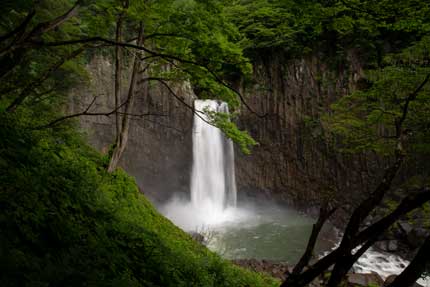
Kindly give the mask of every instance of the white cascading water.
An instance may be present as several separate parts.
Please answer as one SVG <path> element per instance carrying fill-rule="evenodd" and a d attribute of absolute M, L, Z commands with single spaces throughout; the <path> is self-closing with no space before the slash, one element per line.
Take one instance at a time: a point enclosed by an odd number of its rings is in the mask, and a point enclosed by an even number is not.
<path fill-rule="evenodd" d="M 217 128 L 207 123 L 208 119 L 205 113 L 196 113 L 194 116 L 193 139 L 193 164 L 191 178 L 191 202 L 196 208 L 203 209 L 210 215 L 218 215 L 223 212 L 226 207 L 232 207 L 236 206 L 236 187 L 234 169 L 234 155 L 233 144 L 231 140 L 225 137 L 223 133 Z M 228 113 L 228 107 L 226 103 L 219 103 L 213 100 L 195 100 L 194 105 L 196 110 L 201 111 L 208 110 L 214 112 L 221 112 Z"/>
<path fill-rule="evenodd" d="M 196 112 L 194 116 L 193 133 L 193 163 L 191 177 L 190 201 L 175 197 L 167 204 L 163 207 L 162 212 L 179 226 L 188 231 L 195 231 L 235 220 L 240 217 L 244 216 L 244 212 L 236 208 L 237 195 L 235 178 L 234 159 L 234 150 L 232 141 L 225 136 L 218 128 L 208 123 L 209 119 L 205 111 L 229 113 L 228 104 L 213 100 L 195 100 L 194 105 Z"/>
<path fill-rule="evenodd" d="M 393 275 L 398 275 L 408 266 L 410 262 L 406 260 L 395 254 L 381 251 L 379 251 L 371 246 L 357 261 L 354 265 L 351 271 L 355 273 L 376 273 L 381 276 L 381 278 L 385 280 L 388 276 Z M 428 277 L 417 279 L 417 283 L 424 287 L 430 287 L 430 276 L 426 276 Z M 338 248 L 340 244 L 341 238 L 339 238 L 337 243 L 332 249 Z M 321 255 L 324 256 L 330 252 L 325 252 Z M 358 246 L 354 252 L 360 248 Z"/>

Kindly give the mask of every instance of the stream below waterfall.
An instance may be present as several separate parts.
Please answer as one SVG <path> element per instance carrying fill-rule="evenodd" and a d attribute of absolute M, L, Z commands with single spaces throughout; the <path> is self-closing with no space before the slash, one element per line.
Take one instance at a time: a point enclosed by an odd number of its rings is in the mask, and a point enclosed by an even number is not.
<path fill-rule="evenodd" d="M 160 211 L 177 225 L 187 232 L 197 232 L 205 237 L 205 243 L 209 249 L 228 259 L 261 259 L 284 262 L 292 265 L 296 263 L 304 251 L 315 219 L 309 217 L 290 208 L 284 207 L 274 203 L 264 201 L 241 203 L 235 208 L 227 208 L 220 216 L 206 217 L 204 209 L 197 208 L 185 199 L 176 198 L 160 208 Z M 370 248 L 358 261 L 353 268 L 353 272 L 362 273 L 376 272 L 384 279 L 390 275 L 400 273 L 410 263 L 395 254 L 380 251 Z M 315 253 L 321 256 L 325 253 L 336 247 L 340 239 L 340 235 L 334 227 L 327 225 L 320 234 Z M 418 280 L 423 287 L 430 287 L 430 278 Z"/>

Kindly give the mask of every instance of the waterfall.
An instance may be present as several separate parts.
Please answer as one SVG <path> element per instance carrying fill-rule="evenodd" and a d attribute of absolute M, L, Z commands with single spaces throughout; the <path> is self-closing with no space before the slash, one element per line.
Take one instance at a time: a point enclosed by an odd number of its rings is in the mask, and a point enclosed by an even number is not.
<path fill-rule="evenodd" d="M 209 119 L 205 114 L 198 112 L 205 110 L 228 113 L 228 105 L 225 103 L 220 103 L 214 100 L 195 100 L 194 105 L 197 112 L 194 116 L 193 137 L 193 164 L 191 176 L 191 201 L 194 206 L 205 211 L 209 217 L 219 215 L 225 208 L 236 206 L 236 188 L 234 168 L 234 153 L 233 144 L 231 140 L 225 137 L 223 133 L 217 128 L 204 121 Z"/>
<path fill-rule="evenodd" d="M 167 204 L 162 207 L 161 212 L 176 224 L 185 230 L 202 232 L 202 229 L 218 227 L 233 222 L 249 216 L 247 212 L 236 207 L 236 189 L 234 159 L 234 150 L 232 141 L 225 136 L 218 128 L 208 123 L 208 118 L 204 111 L 229 113 L 228 104 L 213 100 L 196 100 L 194 103 L 195 110 L 192 139 L 193 143 L 193 160 L 191 176 L 190 197 L 184 197 L 179 194 L 174 194 Z"/>

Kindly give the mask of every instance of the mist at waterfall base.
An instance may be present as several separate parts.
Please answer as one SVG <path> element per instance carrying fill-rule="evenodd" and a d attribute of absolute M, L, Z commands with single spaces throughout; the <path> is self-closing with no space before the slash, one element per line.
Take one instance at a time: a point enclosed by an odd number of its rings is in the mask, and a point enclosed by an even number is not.
<path fill-rule="evenodd" d="M 313 219 L 296 211 L 266 200 L 258 199 L 241 198 L 237 201 L 234 168 L 234 151 L 232 141 L 227 139 L 219 129 L 206 123 L 208 119 L 204 113 L 199 113 L 194 116 L 193 137 L 193 165 L 191 177 L 191 189 L 190 196 L 174 194 L 169 202 L 160 207 L 160 211 L 168 218 L 185 231 L 201 233 L 205 237 L 208 248 L 229 259 L 253 258 L 288 262 L 290 264 L 295 264 L 304 251 L 315 219 Z M 393 254 L 385 253 L 370 248 L 358 261 L 353 267 L 353 271 L 365 273 L 375 272 L 384 278 L 392 274 L 399 274 L 410 263 Z M 336 247 L 339 242 L 340 238 L 333 227 L 326 226 L 320 235 L 315 254 L 321 254 Z M 194 104 L 197 111 L 207 110 L 228 113 L 228 107 L 225 103 L 209 100 L 198 100 Z M 430 280 L 420 282 L 423 286 L 430 287 Z"/>

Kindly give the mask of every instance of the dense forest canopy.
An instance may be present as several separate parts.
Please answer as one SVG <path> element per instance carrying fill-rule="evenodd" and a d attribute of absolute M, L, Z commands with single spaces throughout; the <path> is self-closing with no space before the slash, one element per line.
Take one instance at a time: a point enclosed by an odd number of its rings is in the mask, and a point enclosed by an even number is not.
<path fill-rule="evenodd" d="M 77 0 L 4 0 L 0 5 L 0 239 L 1 282 L 8 286 L 273 286 L 281 284 L 276 280 L 234 267 L 198 244 L 155 211 L 130 177 L 117 166 L 126 147 L 137 79 L 165 87 L 171 95 L 193 112 L 201 115 L 178 96 L 173 87 L 189 83 L 198 98 L 218 99 L 229 103 L 232 114 L 204 112 L 208 115 L 210 124 L 217 126 L 247 154 L 257 143 L 247 132 L 239 129 L 234 120 L 245 109 L 259 119 L 278 115 L 260 114 L 252 109 L 240 88 L 254 83 L 252 61 L 263 54 L 282 53 L 288 61 L 316 54 L 334 70 L 347 61 L 347 53 L 353 49 L 360 57 L 364 70 L 359 82 L 349 94 L 338 98 L 320 117 L 312 120 L 321 130 L 327 144 L 339 153 L 370 154 L 385 159 L 388 164 L 376 188 L 353 211 L 340 246 L 324 258 L 310 265 L 314 241 L 283 286 L 304 286 L 334 265 L 327 286 L 338 286 L 357 258 L 351 251 L 359 246 L 358 254 L 376 242 L 378 236 L 401 217 L 429 203 L 430 113 L 430 5 L 428 1 L 318 0 L 297 1 L 293 0 L 212 0 Z M 111 59 L 115 107 L 108 111 L 94 110 L 95 97 L 87 109 L 71 115 L 67 107 L 73 94 L 71 88 L 91 82 L 86 67 L 92 58 L 99 55 Z M 116 137 L 108 154 L 100 155 L 87 145 L 78 130 L 78 117 L 100 115 L 116 117 Z M 411 192 L 394 205 L 381 220 L 366 228 L 362 226 L 364 219 L 381 204 L 403 166 L 412 167 L 405 172 L 401 184 Z M 416 280 L 428 267 L 429 238 L 427 238 L 410 266 L 391 286 L 404 286 Z M 325 202 L 313 233 L 316 241 L 319 229 L 336 209 L 336 198 L 329 198 L 329 203 Z"/>

